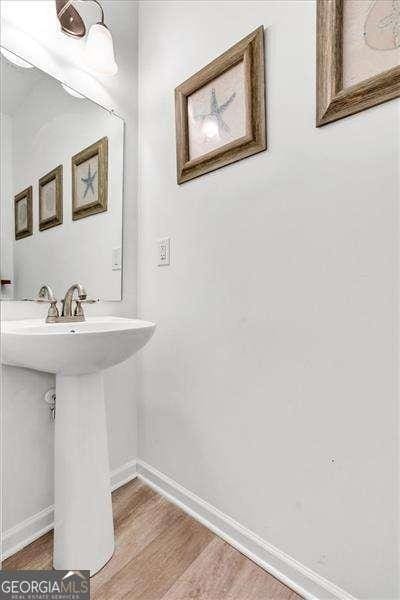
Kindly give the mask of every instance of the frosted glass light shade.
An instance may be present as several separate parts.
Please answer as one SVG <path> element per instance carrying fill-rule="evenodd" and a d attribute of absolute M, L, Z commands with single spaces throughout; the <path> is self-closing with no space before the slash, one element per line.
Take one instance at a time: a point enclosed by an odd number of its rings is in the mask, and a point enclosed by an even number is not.
<path fill-rule="evenodd" d="M 118 67 L 115 60 L 113 42 L 111 34 L 105 25 L 98 23 L 91 26 L 87 37 L 86 46 L 86 60 L 88 65 L 96 72 L 103 75 L 113 75 L 117 73 Z"/>

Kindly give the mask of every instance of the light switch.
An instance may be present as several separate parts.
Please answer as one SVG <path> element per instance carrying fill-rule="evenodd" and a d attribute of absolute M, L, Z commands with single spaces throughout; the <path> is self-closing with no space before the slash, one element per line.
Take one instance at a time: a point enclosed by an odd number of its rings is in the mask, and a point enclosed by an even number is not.
<path fill-rule="evenodd" d="M 121 247 L 117 247 L 119 248 L 114 248 L 112 251 L 112 270 L 121 270 L 122 266 L 122 256 Z"/>
<path fill-rule="evenodd" d="M 165 266 L 170 265 L 170 238 L 168 237 L 166 238 L 162 238 L 158 240 L 158 266 Z"/>

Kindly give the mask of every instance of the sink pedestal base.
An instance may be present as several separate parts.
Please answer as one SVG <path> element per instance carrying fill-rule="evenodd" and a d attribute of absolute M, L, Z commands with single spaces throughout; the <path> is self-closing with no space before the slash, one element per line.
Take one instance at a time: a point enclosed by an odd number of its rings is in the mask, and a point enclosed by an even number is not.
<path fill-rule="evenodd" d="M 80 570 L 90 570 L 91 576 L 101 569 L 114 553 L 114 535 L 112 511 L 105 408 L 102 373 L 70 376 L 64 375 L 56 375 L 55 467 L 55 507 L 54 552 L 53 564 L 55 569 Z"/>

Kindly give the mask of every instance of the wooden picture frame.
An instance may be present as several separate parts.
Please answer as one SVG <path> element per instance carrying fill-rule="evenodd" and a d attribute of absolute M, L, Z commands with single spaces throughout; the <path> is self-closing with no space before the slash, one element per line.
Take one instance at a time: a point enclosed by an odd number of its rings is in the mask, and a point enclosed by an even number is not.
<path fill-rule="evenodd" d="M 264 28 L 261 26 L 229 49 L 175 89 L 176 144 L 177 160 L 177 180 L 179 184 L 267 149 L 266 132 L 265 86 L 264 55 Z M 190 152 L 188 108 L 189 97 L 223 75 L 228 71 L 243 62 L 243 68 L 245 108 L 245 134 L 206 153 L 191 159 Z M 223 109 L 223 104 L 217 106 L 218 110 Z M 210 94 L 216 94 L 214 90 Z"/>
<path fill-rule="evenodd" d="M 42 231 L 56 226 L 62 224 L 63 220 L 63 166 L 60 165 L 39 179 L 39 230 Z M 46 207 L 45 204 L 50 200 L 50 206 Z M 46 198 L 48 193 L 51 198 Z M 54 181 L 54 186 L 50 187 Z"/>
<path fill-rule="evenodd" d="M 15 235 L 15 240 L 17 240 L 33 235 L 32 202 L 32 186 L 30 186 L 18 194 L 14 198 L 14 213 Z M 24 202 L 23 215 L 21 215 L 21 202 Z"/>
<path fill-rule="evenodd" d="M 343 30 L 344 0 L 317 0 L 317 100 L 316 123 L 318 127 L 364 110 L 400 96 L 400 66 L 396 66 L 353 85 L 343 89 Z"/>
<path fill-rule="evenodd" d="M 104 137 L 72 157 L 72 212 L 73 220 L 76 220 L 107 211 L 108 205 L 108 138 Z M 82 169 L 88 166 L 88 170 L 86 174 L 86 178 L 82 177 Z M 84 184 L 84 189 L 82 189 L 82 181 Z M 88 192 L 89 198 L 85 197 Z M 94 167 L 90 167 L 93 162 Z"/>

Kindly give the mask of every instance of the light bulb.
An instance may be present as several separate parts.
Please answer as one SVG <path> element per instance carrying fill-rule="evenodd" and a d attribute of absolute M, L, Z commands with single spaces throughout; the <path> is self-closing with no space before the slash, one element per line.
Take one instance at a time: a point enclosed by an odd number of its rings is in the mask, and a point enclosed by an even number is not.
<path fill-rule="evenodd" d="M 101 23 L 98 23 L 91 26 L 87 37 L 86 46 L 86 59 L 87 63 L 93 70 L 102 75 L 113 75 L 117 73 L 118 67 L 115 60 L 113 42 L 111 34 L 105 25 Z"/>
<path fill-rule="evenodd" d="M 68 86 L 65 84 L 61 83 L 62 88 L 69 94 L 74 97 L 81 99 L 82 99 L 86 98 L 84 96 L 80 94 L 72 88 Z"/>
<path fill-rule="evenodd" d="M 218 135 L 219 134 L 219 130 L 218 125 L 215 119 L 209 117 L 204 120 L 202 127 L 202 132 L 204 133 L 205 137 L 209 139 L 214 137 Z"/>
<path fill-rule="evenodd" d="M 11 52 L 2 47 L 0 47 L 0 51 L 3 56 L 10 62 L 14 64 L 19 67 L 26 68 L 34 68 L 34 65 L 32 65 Z"/>

